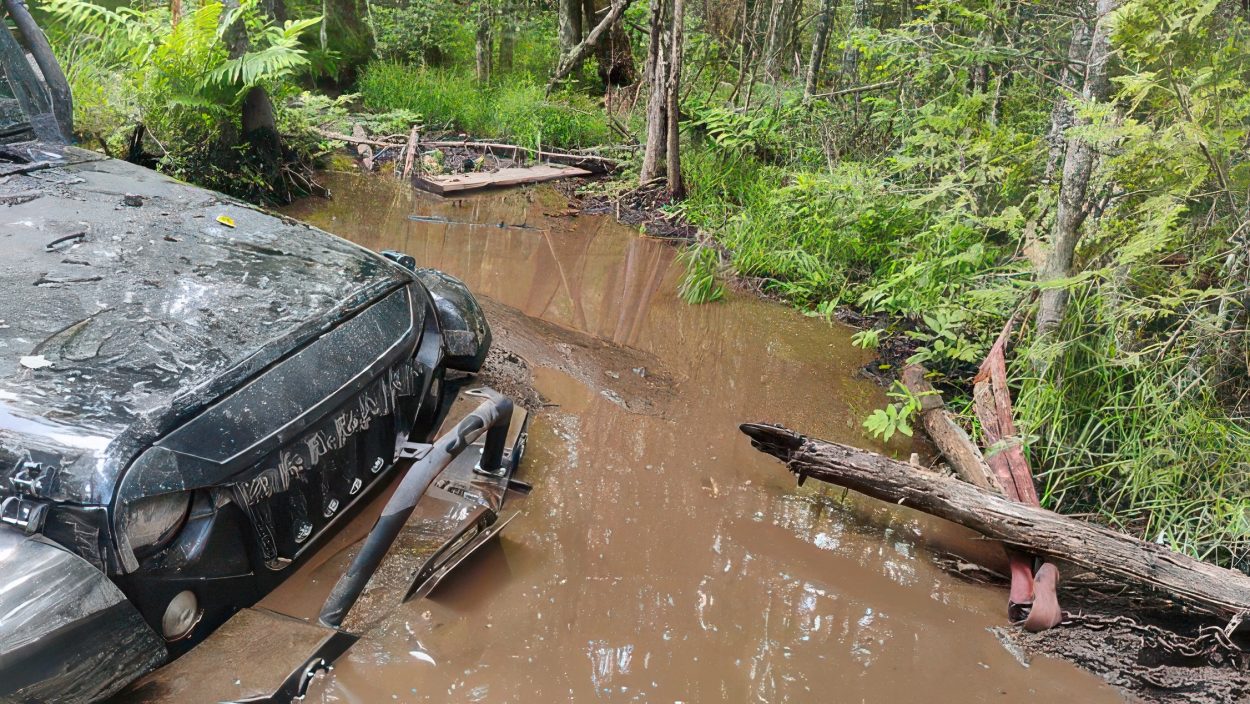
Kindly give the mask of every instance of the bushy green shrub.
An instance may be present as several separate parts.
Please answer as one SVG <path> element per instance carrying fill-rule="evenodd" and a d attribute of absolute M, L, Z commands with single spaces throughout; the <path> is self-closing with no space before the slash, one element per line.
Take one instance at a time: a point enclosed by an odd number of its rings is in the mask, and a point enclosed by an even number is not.
<path fill-rule="evenodd" d="M 295 82 L 309 66 L 308 52 L 301 44 L 303 35 L 319 23 L 319 17 L 278 23 L 264 15 L 256 0 L 246 0 L 230 11 L 217 1 L 184 4 L 184 14 L 175 25 L 165 5 L 144 9 L 98 5 L 82 0 L 51 0 L 44 5 L 50 38 L 65 67 L 76 99 L 75 118 L 78 130 L 118 155 L 139 124 L 147 136 L 144 146 L 155 149 L 158 168 L 180 178 L 237 195 L 263 200 L 277 185 L 250 168 L 249 155 L 240 141 L 241 106 L 246 92 L 255 87 L 263 87 L 278 101 L 295 91 Z M 224 28 L 233 26 L 246 33 L 248 50 L 231 59 Z"/>
<path fill-rule="evenodd" d="M 612 135 L 605 119 L 592 100 L 581 95 L 559 94 L 546 98 L 544 87 L 520 75 L 482 87 L 471 74 L 462 71 L 424 67 L 389 61 L 378 61 L 369 65 L 360 80 L 358 89 L 365 107 L 374 111 L 403 109 L 421 114 L 427 129 L 462 131 L 472 136 L 506 139 L 527 147 L 550 146 L 569 148 L 592 146 L 608 141 Z"/>
<path fill-rule="evenodd" d="M 376 57 L 384 60 L 441 66 L 449 64 L 463 52 L 457 50 L 467 46 L 472 48 L 472 33 L 460 19 L 464 13 L 463 8 L 454 3 L 442 2 L 438 0 L 410 0 L 394 6 L 380 3 L 371 6 L 370 21 L 374 36 Z"/>

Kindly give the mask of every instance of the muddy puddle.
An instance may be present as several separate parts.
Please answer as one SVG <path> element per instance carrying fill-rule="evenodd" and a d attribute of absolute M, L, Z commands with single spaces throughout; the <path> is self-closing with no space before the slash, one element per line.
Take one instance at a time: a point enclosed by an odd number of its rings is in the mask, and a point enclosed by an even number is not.
<path fill-rule="evenodd" d="M 856 375 L 869 358 L 850 344 L 850 331 L 744 295 L 711 305 L 687 306 L 676 297 L 675 249 L 604 217 L 554 217 L 566 204 L 551 188 L 506 191 L 449 200 L 423 194 L 384 178 L 344 173 L 326 175 L 335 200 L 307 200 L 287 212 L 373 249 L 397 249 L 464 279 L 485 302 L 498 347 L 525 361 L 546 404 L 536 415 L 521 476 L 536 486 L 503 536 L 441 585 L 430 598 L 390 609 L 308 697 L 313 702 L 794 701 L 850 702 L 1123 701 L 1097 678 L 1064 662 L 1035 658 L 1024 665 L 987 630 L 1003 623 L 1004 592 L 951 578 L 933 563 L 936 549 L 985 550 L 969 533 L 904 509 L 879 504 L 813 483 L 798 489 L 781 465 L 753 451 L 736 426 L 743 421 L 778 421 L 819 436 L 907 456 L 908 446 L 882 448 L 859 428 L 864 415 L 883 401 L 883 390 Z M 269 598 L 285 610 L 312 616 L 343 565 L 344 547 L 372 521 L 366 513 Z"/>

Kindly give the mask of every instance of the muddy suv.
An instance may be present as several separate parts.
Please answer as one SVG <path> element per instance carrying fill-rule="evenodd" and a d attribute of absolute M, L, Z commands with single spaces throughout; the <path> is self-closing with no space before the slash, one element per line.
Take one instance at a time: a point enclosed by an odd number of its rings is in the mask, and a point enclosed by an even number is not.
<path fill-rule="evenodd" d="M 384 257 L 305 225 L 127 163 L 68 146 L 51 97 L 57 94 L 5 26 L 0 26 L 0 413 L 0 701 L 86 701 L 102 698 L 192 646 L 226 619 L 270 590 L 422 441 L 428 440 L 441 421 L 445 370 L 477 371 L 486 355 L 491 335 L 475 299 L 460 282 L 393 252 Z"/>

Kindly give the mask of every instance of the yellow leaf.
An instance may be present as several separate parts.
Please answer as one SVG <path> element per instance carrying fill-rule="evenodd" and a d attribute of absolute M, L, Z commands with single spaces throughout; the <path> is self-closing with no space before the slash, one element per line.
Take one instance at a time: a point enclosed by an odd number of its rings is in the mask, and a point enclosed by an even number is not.
<path fill-rule="evenodd" d="M 234 220 L 230 216 L 224 215 L 219 215 L 216 219 L 217 222 L 230 228 L 234 228 L 235 224 Z"/>

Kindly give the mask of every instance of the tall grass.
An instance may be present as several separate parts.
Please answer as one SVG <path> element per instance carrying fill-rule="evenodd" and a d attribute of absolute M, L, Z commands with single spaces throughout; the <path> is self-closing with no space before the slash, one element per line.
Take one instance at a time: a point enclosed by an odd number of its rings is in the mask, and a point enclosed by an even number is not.
<path fill-rule="evenodd" d="M 1125 342 L 1132 338 L 1114 300 L 1091 288 L 1075 296 L 1059 349 L 1024 349 L 1011 375 L 1023 381 L 1016 407 L 1034 466 L 1046 469 L 1039 475 L 1045 486 L 1043 503 L 1070 512 L 1083 512 L 1143 538 L 1218 563 L 1250 571 L 1250 431 L 1221 405 L 1210 384 L 1194 383 L 1190 373 L 1198 335 L 1182 328 L 1176 342 L 1125 350 Z M 1053 358 L 1040 378 L 1026 359 Z"/>
<path fill-rule="evenodd" d="M 504 139 L 529 147 L 549 146 L 571 148 L 596 146 L 611 141 L 612 133 L 602 112 L 593 100 L 585 96 L 571 94 L 545 95 L 545 87 L 536 83 L 526 74 L 511 74 L 485 86 L 480 85 L 472 74 L 462 70 L 421 67 L 390 61 L 375 61 L 367 67 L 358 84 L 358 90 L 366 108 L 373 111 L 404 109 L 419 113 L 428 129 L 460 130 L 473 136 Z"/>

